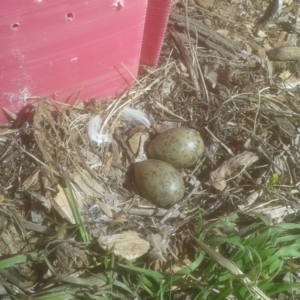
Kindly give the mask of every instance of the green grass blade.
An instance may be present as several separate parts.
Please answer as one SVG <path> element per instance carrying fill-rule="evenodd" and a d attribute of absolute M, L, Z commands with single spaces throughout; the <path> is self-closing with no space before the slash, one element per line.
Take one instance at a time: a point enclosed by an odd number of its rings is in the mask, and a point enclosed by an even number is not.
<path fill-rule="evenodd" d="M 68 291 L 62 291 L 58 292 L 50 292 L 45 295 L 41 296 L 32 296 L 31 299 L 34 300 L 70 300 L 76 299 L 74 296 L 74 292 Z"/>
<path fill-rule="evenodd" d="M 68 198 L 72 212 L 77 225 L 79 226 L 79 230 L 81 235 L 82 241 L 88 243 L 89 241 L 88 234 L 82 222 L 80 214 L 78 208 L 76 200 L 73 193 L 72 188 L 70 184 L 66 179 L 65 181 L 66 185 L 67 189 L 66 188 Z"/>
<path fill-rule="evenodd" d="M 130 265 L 126 265 L 119 263 L 118 264 L 118 265 L 125 269 L 130 270 L 137 273 L 142 274 L 155 280 L 156 283 L 158 283 L 163 279 L 163 275 L 158 272 L 150 270 L 143 268 L 137 267 Z"/>
<path fill-rule="evenodd" d="M 1 260 L 0 263 L 0 269 L 3 269 L 11 267 L 17 264 L 23 263 L 27 262 L 27 258 L 28 259 L 26 255 L 16 255 L 16 256 L 6 259 Z"/>

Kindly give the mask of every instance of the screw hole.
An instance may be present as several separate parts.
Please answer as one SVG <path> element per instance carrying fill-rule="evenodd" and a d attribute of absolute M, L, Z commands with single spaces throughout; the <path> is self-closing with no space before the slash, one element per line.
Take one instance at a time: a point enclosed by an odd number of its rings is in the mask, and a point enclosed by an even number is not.
<path fill-rule="evenodd" d="M 66 16 L 66 17 L 68 21 L 72 21 L 74 18 L 74 14 L 72 13 L 68 13 Z"/>
<path fill-rule="evenodd" d="M 115 1 L 113 5 L 117 11 L 121 10 L 125 5 L 124 4 L 124 0 L 119 0 Z"/>
<path fill-rule="evenodd" d="M 19 23 L 15 23 L 11 25 L 11 26 L 13 30 L 18 30 L 20 26 L 20 24 Z"/>
<path fill-rule="evenodd" d="M 72 57 L 71 59 L 71 63 L 77 63 L 78 59 L 77 57 Z"/>

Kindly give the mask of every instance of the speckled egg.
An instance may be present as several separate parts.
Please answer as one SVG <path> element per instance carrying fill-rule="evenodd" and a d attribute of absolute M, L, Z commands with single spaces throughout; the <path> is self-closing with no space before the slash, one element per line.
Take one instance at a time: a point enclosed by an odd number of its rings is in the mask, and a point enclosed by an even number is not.
<path fill-rule="evenodd" d="M 168 207 L 176 203 L 182 199 L 184 195 L 185 188 L 183 179 L 180 173 L 171 164 L 158 160 L 151 159 L 140 162 L 134 164 L 134 182 L 139 194 L 151 202 L 159 207 Z"/>
<path fill-rule="evenodd" d="M 193 129 L 185 127 L 180 127 L 178 128 L 173 128 L 165 131 L 154 138 L 150 143 L 147 150 L 149 157 L 161 160 L 167 162 L 171 164 L 176 168 L 186 168 L 191 167 L 196 164 L 196 163 L 203 154 L 204 150 L 204 144 L 199 132 Z"/>

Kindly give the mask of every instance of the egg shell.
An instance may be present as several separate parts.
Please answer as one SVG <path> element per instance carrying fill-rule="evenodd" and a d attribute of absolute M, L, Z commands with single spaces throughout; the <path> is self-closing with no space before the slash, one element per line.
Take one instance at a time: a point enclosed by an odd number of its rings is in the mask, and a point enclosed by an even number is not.
<path fill-rule="evenodd" d="M 203 141 L 199 132 L 193 129 L 185 127 L 180 127 L 178 128 L 173 128 L 165 131 L 154 138 L 150 143 L 148 147 L 148 156 L 151 158 L 158 159 L 167 162 L 171 164 L 176 168 L 186 168 L 191 167 L 196 164 L 196 163 L 203 154 L 204 150 L 204 145 Z"/>
<path fill-rule="evenodd" d="M 176 203 L 182 199 L 184 195 L 185 188 L 183 179 L 179 171 L 177 170 L 170 164 L 159 160 L 150 159 L 140 162 L 134 164 L 134 181 L 135 185 L 138 190 L 140 195 L 159 207 L 167 207 L 172 205 Z"/>

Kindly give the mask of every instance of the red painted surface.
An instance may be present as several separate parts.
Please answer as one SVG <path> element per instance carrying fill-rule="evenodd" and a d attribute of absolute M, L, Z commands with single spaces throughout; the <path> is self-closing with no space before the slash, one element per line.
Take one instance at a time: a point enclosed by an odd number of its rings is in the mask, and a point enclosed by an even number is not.
<path fill-rule="evenodd" d="M 167 20 L 171 0 L 161 0 L 163 9 L 159 12 L 157 0 L 149 0 L 149 12 L 145 34 L 145 44 L 142 51 L 142 45 L 147 8 L 147 0 L 21 0 L 11 0 L 9 1 L 0 1 L 0 102 L 1 106 L 14 113 L 18 112 L 22 107 L 43 96 L 52 97 L 62 102 L 75 100 L 78 94 L 81 100 L 95 98 L 115 97 L 132 85 L 137 74 L 141 55 L 141 62 L 151 65 L 156 65 Z M 6 120 L 1 109 L 0 116 L 0 121 Z"/>
<path fill-rule="evenodd" d="M 148 0 L 148 6 L 145 25 L 140 64 L 144 65 L 155 66 L 157 64 L 165 32 L 169 15 L 171 8 L 172 0 Z"/>

